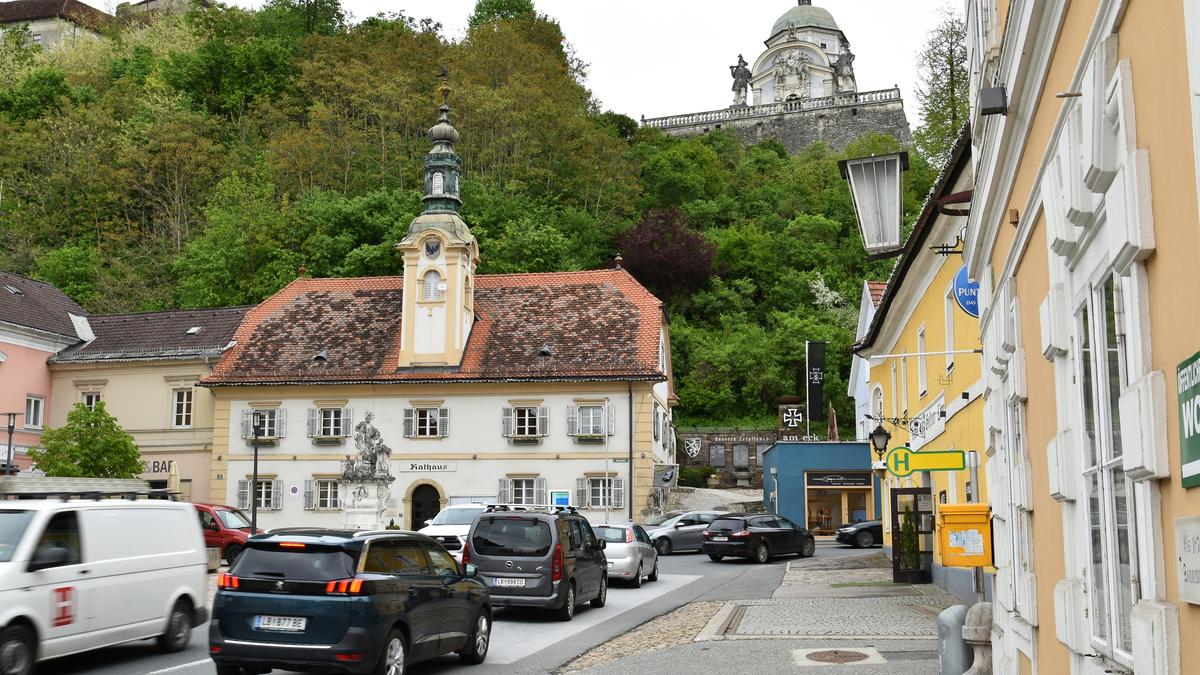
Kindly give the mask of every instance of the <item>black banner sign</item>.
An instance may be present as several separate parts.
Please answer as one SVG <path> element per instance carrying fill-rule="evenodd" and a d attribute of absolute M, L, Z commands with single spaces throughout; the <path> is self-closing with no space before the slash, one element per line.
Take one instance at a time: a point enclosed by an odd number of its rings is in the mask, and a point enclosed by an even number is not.
<path fill-rule="evenodd" d="M 826 414 L 823 393 L 825 377 L 825 356 L 826 342 L 806 342 L 806 359 L 807 371 L 806 375 L 807 389 L 807 406 L 810 420 L 824 420 Z"/>

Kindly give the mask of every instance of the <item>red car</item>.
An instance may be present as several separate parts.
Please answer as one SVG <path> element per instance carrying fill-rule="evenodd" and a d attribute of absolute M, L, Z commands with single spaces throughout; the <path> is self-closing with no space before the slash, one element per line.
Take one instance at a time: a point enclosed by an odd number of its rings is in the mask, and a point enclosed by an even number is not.
<path fill-rule="evenodd" d="M 193 505 L 197 510 L 207 547 L 219 547 L 223 557 L 231 566 L 242 551 L 248 538 L 252 535 L 249 518 L 238 509 L 224 505 L 198 503 Z M 252 533 L 262 533 L 261 529 Z"/>

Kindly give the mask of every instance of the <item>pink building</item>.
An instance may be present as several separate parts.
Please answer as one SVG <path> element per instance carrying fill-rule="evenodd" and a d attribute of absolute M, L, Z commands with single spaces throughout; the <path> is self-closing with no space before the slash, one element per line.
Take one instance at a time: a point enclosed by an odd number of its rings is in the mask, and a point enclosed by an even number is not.
<path fill-rule="evenodd" d="M 7 426 L 10 419 L 15 423 L 12 439 L 14 463 L 23 470 L 32 464 L 25 450 L 38 444 L 50 410 L 51 384 L 52 378 L 46 359 L 73 343 L 94 338 L 82 307 L 51 285 L 6 272 L 0 272 L 0 464 L 7 462 L 9 437 Z"/>

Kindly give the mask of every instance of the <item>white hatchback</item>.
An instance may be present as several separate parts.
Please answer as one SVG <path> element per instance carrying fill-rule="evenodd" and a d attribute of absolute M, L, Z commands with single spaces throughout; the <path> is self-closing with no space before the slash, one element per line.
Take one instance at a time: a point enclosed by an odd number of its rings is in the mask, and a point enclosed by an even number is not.
<path fill-rule="evenodd" d="M 207 621 L 207 593 L 205 545 L 193 507 L 189 503 L 160 500 L 126 500 L 35 499 L 29 500 L 0 500 L 0 664 L 4 664 L 6 674 L 27 675 L 39 661 L 126 642 L 155 637 L 163 651 L 178 651 L 186 648 L 192 628 Z"/>
<path fill-rule="evenodd" d="M 426 527 L 417 531 L 433 538 L 449 551 L 454 558 L 461 563 L 464 544 L 474 518 L 485 510 L 485 505 L 472 503 L 450 506 L 444 509 L 433 519 L 426 521 Z"/>

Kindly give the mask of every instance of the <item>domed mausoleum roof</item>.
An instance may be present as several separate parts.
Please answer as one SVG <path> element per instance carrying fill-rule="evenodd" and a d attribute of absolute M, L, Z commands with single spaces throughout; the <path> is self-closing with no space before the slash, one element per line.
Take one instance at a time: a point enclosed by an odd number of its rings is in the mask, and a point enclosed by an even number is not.
<path fill-rule="evenodd" d="M 797 28 L 814 27 L 822 28 L 836 31 L 840 30 L 834 19 L 827 9 L 810 5 L 811 0 L 800 0 L 800 4 L 784 13 L 775 23 L 771 32 L 771 38 L 792 26 Z"/>

